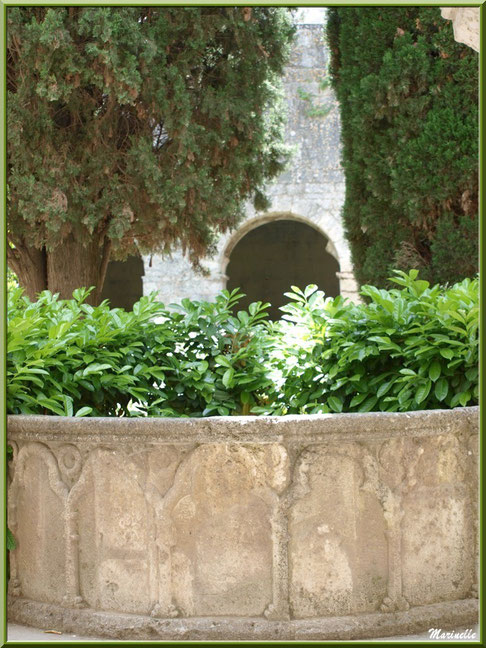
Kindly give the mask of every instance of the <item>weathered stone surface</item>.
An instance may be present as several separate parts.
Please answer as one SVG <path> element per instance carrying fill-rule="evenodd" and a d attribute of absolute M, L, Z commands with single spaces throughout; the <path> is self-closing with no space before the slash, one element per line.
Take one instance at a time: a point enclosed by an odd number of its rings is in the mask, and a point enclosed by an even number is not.
<path fill-rule="evenodd" d="M 17 549 L 11 553 L 10 607 L 13 620 L 35 624 L 42 609 L 49 610 L 62 629 L 142 638 L 346 638 L 374 636 L 370 620 L 375 621 L 375 636 L 419 631 L 457 617 L 462 623 L 475 622 L 477 587 L 477 407 L 403 414 L 380 413 L 277 417 L 223 417 L 203 419 L 81 419 L 62 417 L 10 416 L 7 427 L 14 454 L 9 489 L 9 524 L 17 539 Z"/>
<path fill-rule="evenodd" d="M 277 494 L 271 490 L 285 485 L 286 478 L 285 469 L 280 464 L 286 460 L 282 449 L 275 445 L 256 446 L 220 444 L 208 444 L 195 449 L 179 467 L 173 485 L 164 501 L 160 502 L 156 513 L 159 520 L 159 548 L 169 563 L 172 599 L 165 602 L 177 613 L 183 616 L 260 616 L 272 601 L 272 521 L 278 501 Z"/>
<path fill-rule="evenodd" d="M 66 541 L 66 528 L 64 523 L 66 510 L 67 488 L 61 479 L 55 458 L 46 445 L 39 443 L 33 443 L 21 448 L 15 461 L 16 466 L 13 481 L 10 487 L 9 513 L 10 527 L 18 540 L 11 567 L 11 589 L 28 598 L 41 601 L 61 603 L 65 595 L 64 578 L 66 571 L 66 555 L 64 549 Z"/>
<path fill-rule="evenodd" d="M 150 533 L 150 516 L 143 486 L 145 475 L 143 470 L 123 454 L 99 448 L 91 453 L 81 478 L 71 499 L 78 518 L 80 577 L 80 595 L 91 608 L 149 614 L 150 610 L 150 598 L 148 552 Z"/>
<path fill-rule="evenodd" d="M 431 627 L 445 630 L 469 627 L 478 622 L 478 600 L 464 600 L 417 607 L 404 612 L 389 614 L 372 613 L 354 616 L 285 621 L 270 621 L 260 618 L 216 618 L 160 619 L 139 615 L 117 614 L 81 609 L 65 609 L 49 604 L 9 597 L 8 603 L 10 616 L 16 622 L 41 628 L 54 628 L 79 634 L 100 636 L 115 640 L 130 639 L 134 641 L 144 640 L 209 641 L 227 640 L 238 641 L 246 640 L 315 641 L 343 641 L 357 639 L 371 639 L 378 636 L 408 635 L 427 631 Z"/>
<path fill-rule="evenodd" d="M 378 610 L 387 592 L 387 546 L 384 513 L 376 494 L 366 491 L 364 468 L 355 452 L 344 452 L 336 445 L 329 447 L 307 450 L 299 461 L 294 482 L 294 497 L 296 501 L 291 508 L 289 525 L 290 555 L 291 608 L 296 618 L 308 618 L 324 616 L 338 616 Z"/>
<path fill-rule="evenodd" d="M 444 19 L 452 20 L 453 24 L 454 37 L 457 42 L 464 43 L 478 52 L 480 49 L 480 7 L 445 7 L 441 9 L 441 14 Z"/>
<path fill-rule="evenodd" d="M 403 594 L 411 605 L 421 605 L 442 600 L 453 600 L 465 598 L 471 589 L 474 571 L 474 560 L 473 523 L 470 498 L 465 482 L 467 466 L 467 447 L 461 443 L 457 436 L 447 435 L 425 440 L 420 444 L 420 453 L 414 474 L 403 497 Z"/>

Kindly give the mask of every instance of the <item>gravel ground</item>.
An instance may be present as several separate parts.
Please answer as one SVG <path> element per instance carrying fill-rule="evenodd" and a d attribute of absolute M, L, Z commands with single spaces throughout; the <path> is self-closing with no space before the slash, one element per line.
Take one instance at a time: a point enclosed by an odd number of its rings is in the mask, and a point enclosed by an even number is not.
<path fill-rule="evenodd" d="M 8 624 L 8 642 L 38 642 L 42 641 L 51 642 L 61 641 L 68 642 L 93 641 L 100 642 L 107 641 L 107 639 L 92 637 L 86 637 L 68 633 L 56 634 L 42 630 L 16 624 Z M 390 642 L 395 641 L 404 641 L 408 642 L 415 641 L 429 641 L 433 644 L 435 640 L 429 640 L 429 633 L 425 633 L 420 635 L 400 636 L 372 639 L 371 642 L 384 641 Z M 479 626 L 474 626 L 468 629 L 477 636 L 469 641 L 479 641 Z M 456 632 L 465 632 L 468 628 L 459 628 Z M 144 643 L 142 642 L 135 642 L 131 641 L 131 643 Z"/>

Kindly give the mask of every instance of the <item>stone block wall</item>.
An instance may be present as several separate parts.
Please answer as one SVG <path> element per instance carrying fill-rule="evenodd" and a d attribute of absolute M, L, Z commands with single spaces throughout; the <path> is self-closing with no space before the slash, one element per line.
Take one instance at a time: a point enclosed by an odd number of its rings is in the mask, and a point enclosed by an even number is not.
<path fill-rule="evenodd" d="M 75 419 L 63 417 L 9 416 L 9 441 L 14 449 L 8 495 L 9 523 L 19 546 L 10 556 L 9 608 L 12 620 L 37 625 L 47 614 L 61 630 L 123 638 L 243 638 L 318 639 L 374 637 L 475 622 L 477 613 L 477 407 L 444 411 L 272 417 L 222 417 L 210 419 Z"/>

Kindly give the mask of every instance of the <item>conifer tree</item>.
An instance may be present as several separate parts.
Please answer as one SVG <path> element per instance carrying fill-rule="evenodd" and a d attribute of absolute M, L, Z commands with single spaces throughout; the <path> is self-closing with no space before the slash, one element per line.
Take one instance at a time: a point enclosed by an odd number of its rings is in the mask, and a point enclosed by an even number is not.
<path fill-rule="evenodd" d="M 357 278 L 360 283 L 385 284 L 392 268 L 419 268 L 422 278 L 442 283 L 455 281 L 476 274 L 478 267 L 478 54 L 465 45 L 455 42 L 451 23 L 441 17 L 439 8 L 421 7 L 383 7 L 361 8 L 339 7 L 329 9 L 327 36 L 331 52 L 331 77 L 340 104 L 342 127 L 343 160 L 346 182 L 346 194 L 343 217 Z"/>
<path fill-rule="evenodd" d="M 121 259 L 132 253 L 166 252 L 177 244 L 188 250 L 194 264 L 209 251 L 218 234 L 235 226 L 242 217 L 244 200 L 253 199 L 260 208 L 265 204 L 263 185 L 282 170 L 287 157 L 280 100 L 279 79 L 288 56 L 294 29 L 288 9 L 265 7 L 70 7 L 50 8 L 40 7 L 9 7 L 7 11 L 8 156 L 8 262 L 31 298 L 45 288 L 69 298 L 75 287 L 96 285 L 92 301 L 98 301 L 109 257 Z"/>

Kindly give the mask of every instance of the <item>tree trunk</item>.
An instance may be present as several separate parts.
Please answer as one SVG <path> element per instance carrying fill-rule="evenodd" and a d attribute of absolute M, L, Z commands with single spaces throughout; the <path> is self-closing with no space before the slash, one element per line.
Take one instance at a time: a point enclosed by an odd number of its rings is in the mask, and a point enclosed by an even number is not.
<path fill-rule="evenodd" d="M 63 240 L 62 244 L 47 254 L 47 282 L 49 290 L 54 293 L 59 293 L 62 299 L 70 299 L 74 290 L 81 287 L 96 287 L 86 302 L 94 305 L 98 304 L 106 273 L 110 250 L 110 240 L 104 239 L 102 243 L 99 237 L 95 236 L 85 245 L 71 234 Z"/>
<path fill-rule="evenodd" d="M 30 299 L 35 301 L 38 292 L 48 289 L 53 293 L 59 293 L 61 299 L 70 299 L 74 290 L 78 288 L 95 286 L 95 290 L 90 295 L 86 302 L 95 305 L 99 303 L 110 254 L 111 242 L 106 238 L 94 235 L 85 245 L 70 234 L 53 251 L 39 250 L 29 247 L 16 247 L 9 256 L 9 263 L 18 276 L 20 284 Z"/>
<path fill-rule="evenodd" d="M 39 292 L 47 289 L 47 262 L 45 250 L 40 250 L 36 248 L 18 244 L 12 249 L 7 243 L 7 263 L 16 274 L 20 284 L 24 289 L 25 294 L 31 301 L 35 301 Z"/>

